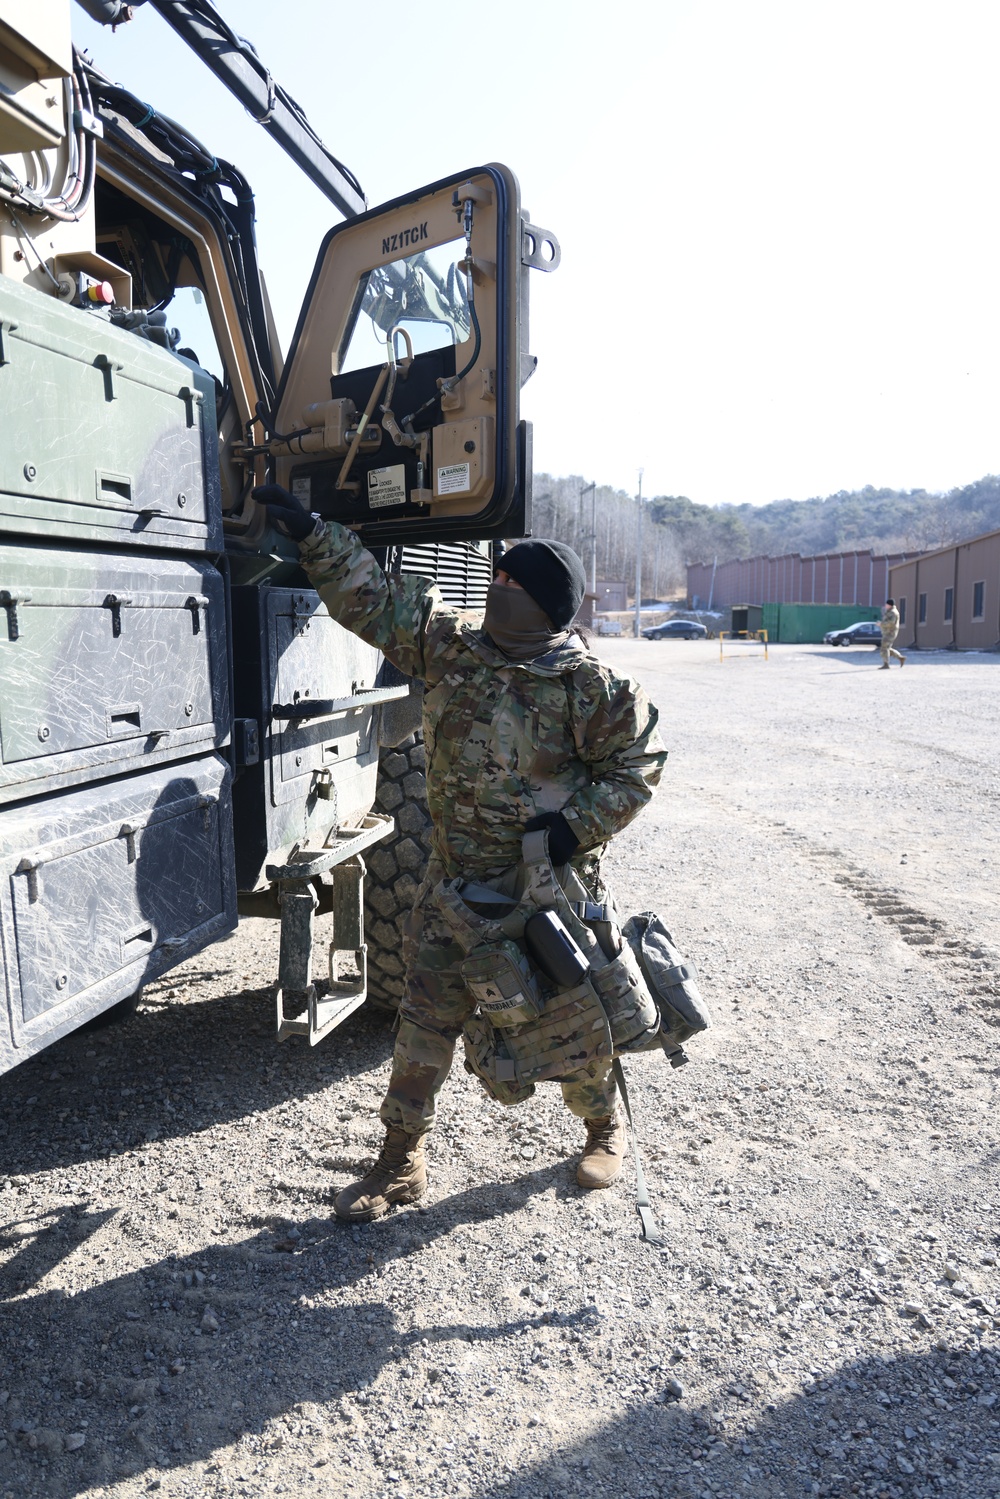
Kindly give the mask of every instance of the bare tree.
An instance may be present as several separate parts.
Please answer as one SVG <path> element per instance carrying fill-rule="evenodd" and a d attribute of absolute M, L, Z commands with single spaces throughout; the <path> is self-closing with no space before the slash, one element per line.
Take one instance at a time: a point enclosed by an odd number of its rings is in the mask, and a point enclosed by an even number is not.
<path fill-rule="evenodd" d="M 532 531 L 537 536 L 551 536 L 572 545 L 589 569 L 592 503 L 590 492 L 583 500 L 582 492 L 589 482 L 581 476 L 556 477 L 546 474 L 535 474 Z M 599 485 L 596 492 L 597 530 L 597 577 L 606 581 L 626 580 L 633 592 L 638 511 L 635 497 L 609 486 Z M 643 592 L 646 597 L 676 596 L 684 592 L 686 580 L 679 549 L 669 527 L 651 524 L 651 509 L 647 508 L 643 533 Z"/>

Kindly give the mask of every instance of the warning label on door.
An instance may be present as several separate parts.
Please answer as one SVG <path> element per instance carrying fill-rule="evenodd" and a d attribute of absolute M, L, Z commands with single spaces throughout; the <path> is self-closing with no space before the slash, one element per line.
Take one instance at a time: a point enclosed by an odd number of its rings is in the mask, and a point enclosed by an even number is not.
<path fill-rule="evenodd" d="M 405 504 L 406 499 L 405 466 L 401 464 L 370 470 L 368 476 L 368 503 L 372 509 Z"/>
<path fill-rule="evenodd" d="M 439 496 L 469 492 L 470 484 L 470 463 L 442 466 L 437 469 L 437 492 Z"/>

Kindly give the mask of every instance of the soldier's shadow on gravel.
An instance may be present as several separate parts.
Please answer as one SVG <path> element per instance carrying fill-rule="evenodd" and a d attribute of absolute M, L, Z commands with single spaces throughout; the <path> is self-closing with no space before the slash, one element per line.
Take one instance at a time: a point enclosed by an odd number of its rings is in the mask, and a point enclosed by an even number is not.
<path fill-rule="evenodd" d="M 44 1492 L 48 1499 L 64 1499 L 141 1472 L 185 1466 L 245 1437 L 247 1465 L 268 1447 L 260 1441 L 270 1423 L 304 1401 L 328 1406 L 333 1444 L 339 1435 L 330 1404 L 345 1394 L 364 1394 L 390 1360 L 407 1358 L 414 1344 L 498 1340 L 548 1319 L 525 1308 L 525 1316 L 484 1324 L 439 1322 L 403 1332 L 376 1287 L 392 1290 L 391 1262 L 462 1224 L 486 1223 L 522 1210 L 531 1197 L 552 1187 L 562 1168 L 550 1166 L 505 1184 L 488 1183 L 451 1196 L 426 1212 L 397 1213 L 366 1234 L 318 1218 L 265 1230 L 235 1245 L 209 1244 L 193 1256 L 170 1256 L 75 1295 L 56 1292 L 24 1294 L 114 1215 L 80 1206 L 5 1226 L 1 1248 L 15 1248 L 0 1285 L 0 1463 L 0 1492 Z M 338 1308 L 322 1302 L 329 1293 L 348 1293 L 367 1276 L 360 1300 Z M 422 1374 L 412 1385 L 408 1405 L 430 1387 Z M 384 1281 L 371 1280 L 374 1265 L 391 1267 Z"/>
<path fill-rule="evenodd" d="M 392 1015 L 365 1006 L 350 1016 L 328 1041 L 314 1049 L 296 1040 L 278 1046 L 274 1040 L 273 999 L 269 990 L 250 989 L 193 1003 L 152 999 L 129 1019 L 100 1031 L 77 1031 L 0 1078 L 0 1173 L 15 1175 L 107 1158 L 154 1140 L 181 1138 L 341 1085 L 384 1063 L 393 1051 Z"/>
<path fill-rule="evenodd" d="M 996 1390 L 997 1366 L 970 1352 L 934 1352 L 861 1359 L 813 1378 L 805 1376 L 801 1392 L 779 1403 L 769 1403 L 751 1375 L 730 1383 L 711 1405 L 696 1404 L 693 1397 L 634 1406 L 609 1423 L 595 1406 L 594 1433 L 584 1442 L 561 1449 L 543 1462 L 527 1465 L 507 1479 L 469 1490 L 478 1499 L 552 1499 L 582 1493 L 590 1499 L 620 1499 L 656 1493 L 666 1499 L 707 1499 L 743 1495 L 751 1499 L 791 1499 L 798 1495 L 837 1499 L 860 1495 L 876 1499 L 928 1499 L 940 1493 L 960 1493 L 964 1499 L 994 1499 L 1000 1489 L 1000 1438 L 995 1407 L 985 1403 Z"/>

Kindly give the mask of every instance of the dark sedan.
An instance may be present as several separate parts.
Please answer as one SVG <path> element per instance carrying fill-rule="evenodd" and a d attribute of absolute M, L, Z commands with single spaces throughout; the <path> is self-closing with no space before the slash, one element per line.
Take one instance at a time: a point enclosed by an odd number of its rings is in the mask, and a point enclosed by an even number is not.
<path fill-rule="evenodd" d="M 865 645 L 881 645 L 881 629 L 878 621 L 862 621 L 857 622 L 842 630 L 831 630 L 824 635 L 824 643 L 836 646 Z"/>
<path fill-rule="evenodd" d="M 647 628 L 642 631 L 643 636 L 651 640 L 668 639 L 681 639 L 690 640 L 706 638 L 708 633 L 707 628 L 697 621 L 682 619 L 673 619 L 661 624 Z"/>

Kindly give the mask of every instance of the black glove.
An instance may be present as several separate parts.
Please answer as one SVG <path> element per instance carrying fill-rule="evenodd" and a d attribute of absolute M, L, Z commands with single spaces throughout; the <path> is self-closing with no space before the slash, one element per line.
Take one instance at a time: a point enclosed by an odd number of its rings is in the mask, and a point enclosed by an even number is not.
<path fill-rule="evenodd" d="M 541 814 L 531 819 L 525 826 L 525 832 L 531 832 L 546 829 L 549 834 L 548 846 L 552 862 L 557 865 L 562 865 L 568 862 L 581 844 L 561 812 L 550 812 Z"/>
<path fill-rule="evenodd" d="M 281 533 L 300 543 L 316 529 L 316 517 L 306 512 L 292 494 L 278 484 L 265 484 L 254 488 L 252 493 L 255 501 L 265 506 L 270 524 Z"/>

